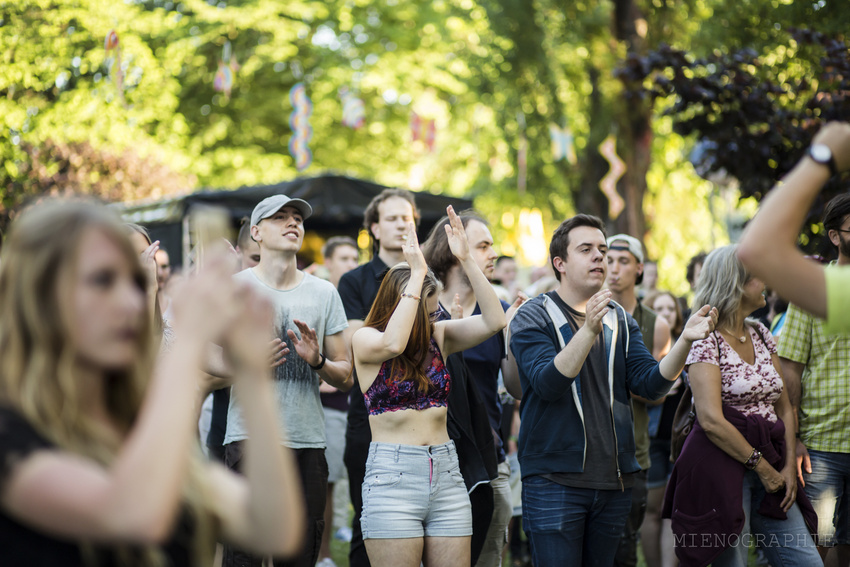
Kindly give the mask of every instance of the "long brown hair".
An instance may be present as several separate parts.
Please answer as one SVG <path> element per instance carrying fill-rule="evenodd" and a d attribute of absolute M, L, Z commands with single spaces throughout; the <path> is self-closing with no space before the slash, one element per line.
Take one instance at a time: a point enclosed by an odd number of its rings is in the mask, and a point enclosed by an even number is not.
<path fill-rule="evenodd" d="M 101 231 L 118 247 L 129 263 L 142 293 L 148 282 L 121 220 L 103 206 L 83 200 L 57 200 L 36 205 L 26 210 L 14 221 L 3 247 L 0 277 L 0 399 L 20 412 L 39 433 L 62 449 L 91 459 L 107 467 L 114 461 L 137 419 L 144 399 L 158 345 L 148 317 L 142 317 L 136 360 L 128 368 L 111 371 L 106 379 L 106 408 L 118 431 L 109 429 L 87 414 L 75 367 L 76 355 L 64 315 L 69 292 L 67 284 L 81 253 L 81 240 L 92 230 Z M 189 475 L 183 486 L 184 502 L 196 521 L 194 553 L 200 564 L 207 563 L 214 537 L 212 516 L 205 503 L 206 486 L 199 459 L 192 459 Z M 128 545 L 114 545 L 121 565 L 165 565 L 165 558 L 158 548 L 149 545 L 139 554 Z M 80 546 L 88 563 L 96 563 L 90 546 Z"/>
<path fill-rule="evenodd" d="M 433 327 L 425 299 L 438 293 L 439 285 L 433 273 L 429 270 L 425 278 L 420 294 L 421 298 L 408 342 L 402 354 L 392 359 L 390 363 L 390 375 L 394 376 L 400 373 L 405 381 L 414 381 L 419 392 L 427 392 L 431 384 L 422 368 L 427 355 L 433 331 Z M 408 263 L 400 263 L 390 269 L 384 277 L 373 305 L 363 325 L 383 332 L 401 299 L 401 295 L 407 286 L 411 273 Z"/>

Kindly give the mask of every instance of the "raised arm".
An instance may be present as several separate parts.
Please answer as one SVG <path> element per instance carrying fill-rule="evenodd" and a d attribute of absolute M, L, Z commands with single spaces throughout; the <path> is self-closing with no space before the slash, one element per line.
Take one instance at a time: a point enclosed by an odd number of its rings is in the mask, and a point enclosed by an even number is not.
<path fill-rule="evenodd" d="M 717 309 L 705 304 L 689 318 L 680 337 L 659 364 L 661 373 L 668 381 L 675 381 L 681 373 L 693 342 L 707 337 L 715 328 L 718 317 Z"/>
<path fill-rule="evenodd" d="M 469 243 L 461 220 L 450 205 L 447 209 L 449 223 L 445 227 L 449 245 L 453 254 L 458 260 L 469 280 L 477 302 L 481 311 L 481 315 L 439 322 L 437 325 L 443 327 L 443 343 L 440 348 L 445 356 L 474 347 L 506 327 L 506 317 L 500 301 L 493 287 L 469 253 Z"/>
<path fill-rule="evenodd" d="M 407 345 L 416 315 L 420 308 L 422 288 L 427 271 L 427 266 L 419 246 L 413 223 L 409 223 L 407 241 L 403 248 L 405 259 L 410 267 L 410 277 L 396 308 L 383 332 L 370 327 L 364 327 L 353 334 L 352 341 L 356 363 L 379 364 L 403 353 Z M 361 390 L 365 385 L 361 384 Z"/>
<path fill-rule="evenodd" d="M 751 221 L 743 235 L 738 252 L 739 257 L 748 269 L 784 298 L 820 318 L 826 318 L 827 308 L 825 276 L 823 266 L 806 258 L 796 245 L 800 230 L 815 198 L 831 175 L 829 168 L 807 156 L 800 161 L 784 179 L 782 184 L 776 186 L 765 198 L 756 217 Z M 813 144 L 823 144 L 830 147 L 837 171 L 850 170 L 850 124 L 833 122 L 823 127 L 813 139 Z"/>

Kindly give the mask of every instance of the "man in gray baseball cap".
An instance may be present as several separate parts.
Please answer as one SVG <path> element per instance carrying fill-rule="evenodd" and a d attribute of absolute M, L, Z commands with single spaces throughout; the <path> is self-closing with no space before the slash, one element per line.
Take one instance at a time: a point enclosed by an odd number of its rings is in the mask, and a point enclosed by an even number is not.
<path fill-rule="evenodd" d="M 276 559 L 274 564 L 298 567 L 311 567 L 316 564 L 323 530 L 328 471 L 325 455 L 326 441 L 324 419 L 319 392 L 320 380 L 345 391 L 351 388 L 353 380 L 343 331 L 348 325 L 340 297 L 332 284 L 298 269 L 296 255 L 301 249 L 305 233 L 304 220 L 312 214 L 312 208 L 306 201 L 276 194 L 258 203 L 251 215 L 251 237 L 260 247 L 260 260 L 257 265 L 236 274 L 233 278 L 258 290 L 271 300 L 274 313 L 274 336 L 282 341 L 281 350 L 288 349 L 285 361 L 274 369 L 275 403 L 280 413 L 280 441 L 290 448 L 297 462 L 307 509 L 307 533 L 304 538 L 306 545 L 297 559 L 283 563 Z M 248 435 L 246 424 L 250 417 L 243 414 L 237 390 L 233 390 L 228 409 L 224 445 L 225 463 L 234 470 L 244 471 L 243 447 Z M 226 544 L 223 559 L 224 567 L 261 567 L 263 557 L 253 556 Z"/>
<path fill-rule="evenodd" d="M 301 199 L 291 198 L 283 194 L 279 194 L 265 198 L 256 205 L 251 215 L 251 226 L 258 225 L 260 221 L 273 215 L 285 206 L 291 206 L 298 210 L 302 216 L 302 220 L 305 220 L 312 215 L 312 208 L 309 203 Z"/>

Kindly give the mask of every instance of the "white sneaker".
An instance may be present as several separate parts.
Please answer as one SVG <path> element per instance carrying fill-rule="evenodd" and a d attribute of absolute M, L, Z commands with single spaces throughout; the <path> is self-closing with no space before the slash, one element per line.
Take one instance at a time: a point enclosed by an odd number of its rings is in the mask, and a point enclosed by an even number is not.
<path fill-rule="evenodd" d="M 315 567 L 337 567 L 332 558 L 328 557 L 321 560 L 317 563 Z"/>
<path fill-rule="evenodd" d="M 335 533 L 334 536 L 335 539 L 345 542 L 351 542 L 352 538 L 352 532 L 351 528 L 347 526 L 340 527 Z"/>

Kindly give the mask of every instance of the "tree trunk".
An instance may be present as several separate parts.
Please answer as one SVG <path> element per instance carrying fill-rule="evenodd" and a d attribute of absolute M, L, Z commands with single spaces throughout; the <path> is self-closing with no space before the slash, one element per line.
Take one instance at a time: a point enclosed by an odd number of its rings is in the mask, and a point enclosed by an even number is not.
<path fill-rule="evenodd" d="M 626 172 L 619 182 L 617 188 L 625 201 L 625 210 L 612 224 L 612 230 L 629 234 L 643 240 L 647 229 L 643 208 L 643 199 L 647 189 L 646 176 L 650 165 L 653 134 L 651 127 L 652 107 L 641 94 L 624 89 L 621 95 L 621 104 L 617 105 L 621 110 L 617 117 L 619 135 L 617 148 L 618 154 L 626 165 Z M 646 24 L 633 0 L 614 0 L 614 34 L 616 39 L 625 43 L 629 54 L 633 53 L 644 55 L 647 50 L 646 42 L 640 31 L 639 21 Z"/>

